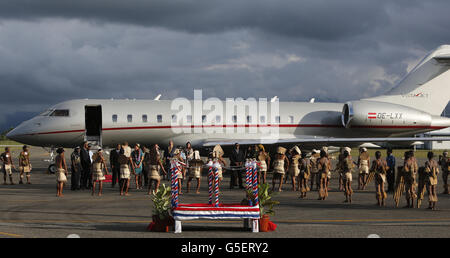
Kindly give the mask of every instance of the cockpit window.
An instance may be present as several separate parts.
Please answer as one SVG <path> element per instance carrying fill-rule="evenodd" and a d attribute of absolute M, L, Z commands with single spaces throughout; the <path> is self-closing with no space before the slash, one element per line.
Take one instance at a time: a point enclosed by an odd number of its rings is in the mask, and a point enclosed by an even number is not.
<path fill-rule="evenodd" d="M 60 109 L 62 110 L 57 110 L 59 109 L 55 110 L 48 116 L 64 117 L 68 117 L 69 115 L 69 110 L 63 109 L 65 110 Z"/>
<path fill-rule="evenodd" d="M 46 110 L 39 115 L 42 116 L 46 116 L 51 115 L 49 114 L 53 112 L 53 110 L 51 109 L 47 110 Z"/>

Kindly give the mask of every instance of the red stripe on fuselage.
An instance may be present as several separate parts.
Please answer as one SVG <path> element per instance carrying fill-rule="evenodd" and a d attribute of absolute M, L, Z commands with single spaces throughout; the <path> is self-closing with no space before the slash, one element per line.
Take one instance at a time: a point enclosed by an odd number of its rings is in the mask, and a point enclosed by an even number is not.
<path fill-rule="evenodd" d="M 446 128 L 448 127 L 432 126 L 398 126 L 376 125 L 364 126 L 366 125 L 362 126 L 351 126 L 351 128 L 370 128 L 389 129 L 427 129 L 436 130 Z"/>
<path fill-rule="evenodd" d="M 197 126 L 193 125 L 187 126 L 153 126 L 131 127 L 102 128 L 103 131 L 109 131 L 132 130 L 141 130 L 160 129 L 183 128 L 198 128 L 231 127 L 280 127 L 284 128 L 295 127 L 302 128 L 300 127 L 309 128 L 343 128 L 343 125 L 309 124 L 297 124 L 293 125 L 289 124 L 276 124 L 272 125 L 205 125 Z M 441 126 L 399 126 L 377 125 L 362 125 L 360 126 L 351 126 L 351 128 L 367 128 L 390 129 L 427 129 L 436 130 L 446 128 Z M 43 132 L 28 134 L 24 135 L 42 135 L 55 134 L 74 133 L 85 132 L 85 129 L 80 129 L 76 130 L 55 131 L 47 132 Z"/>
<path fill-rule="evenodd" d="M 269 125 L 271 124 L 263 125 L 239 125 L 235 124 L 237 125 L 203 125 L 195 126 L 197 125 L 175 126 L 159 126 L 137 127 L 126 127 L 108 128 L 104 128 L 103 131 L 122 130 L 129 130 L 152 129 L 160 129 L 183 128 L 229 128 L 246 127 L 246 128 L 253 127 L 285 127 L 283 128 L 290 127 L 344 127 L 340 125 L 330 125 L 310 124 L 306 124 L 302 125 L 296 124 L 275 124 Z"/>
<path fill-rule="evenodd" d="M 72 130 L 60 131 L 44 132 L 43 132 L 28 134 L 25 135 L 38 135 L 55 134 L 70 133 L 85 132 L 85 130 L 81 129 L 77 129 L 79 130 Z"/>

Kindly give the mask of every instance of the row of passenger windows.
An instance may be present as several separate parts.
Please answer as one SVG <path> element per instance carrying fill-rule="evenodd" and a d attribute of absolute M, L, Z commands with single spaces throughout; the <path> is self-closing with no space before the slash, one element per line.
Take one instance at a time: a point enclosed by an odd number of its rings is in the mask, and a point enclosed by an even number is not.
<path fill-rule="evenodd" d="M 157 115 L 156 118 L 156 122 L 158 123 L 162 123 L 163 121 L 163 116 L 161 115 Z M 112 115 L 112 122 L 117 124 L 118 120 L 118 116 L 119 115 L 116 114 Z M 148 116 L 144 114 L 141 118 L 142 123 L 148 123 Z M 127 114 L 127 122 L 132 124 L 133 120 L 133 115 L 129 114 L 128 116 Z M 266 116 L 260 116 L 259 118 L 259 122 L 262 123 L 266 123 Z M 192 115 L 187 115 L 186 118 L 186 122 L 188 123 L 192 123 Z M 222 116 L 218 115 L 214 118 L 216 123 L 221 123 L 221 117 Z M 294 117 L 292 116 L 288 116 L 288 123 L 294 124 Z M 246 118 L 246 122 L 248 123 L 252 123 L 253 121 L 252 116 L 247 116 Z M 171 118 L 173 123 L 176 123 L 178 121 L 176 115 L 172 115 Z M 275 116 L 275 123 L 279 123 L 282 121 L 281 120 L 280 116 Z M 232 123 L 237 123 L 237 116 L 236 115 L 232 116 Z M 203 123 L 207 122 L 207 116 L 203 114 L 202 119 Z"/>

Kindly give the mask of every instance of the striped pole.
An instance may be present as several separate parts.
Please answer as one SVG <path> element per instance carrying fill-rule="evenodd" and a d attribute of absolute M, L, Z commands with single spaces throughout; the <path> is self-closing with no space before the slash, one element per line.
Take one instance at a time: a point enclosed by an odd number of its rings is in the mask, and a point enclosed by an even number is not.
<path fill-rule="evenodd" d="M 248 192 L 251 187 L 252 175 L 251 177 L 252 170 L 250 161 L 247 159 L 245 163 L 246 175 L 246 186 L 245 188 L 248 196 Z M 252 199 L 249 195 L 248 198 L 247 197 L 250 206 L 252 206 Z"/>
<path fill-rule="evenodd" d="M 174 208 L 178 207 L 178 169 L 177 165 L 175 161 L 172 161 L 171 166 L 171 170 L 172 180 L 171 184 L 172 200 L 172 207 Z"/>
<path fill-rule="evenodd" d="M 174 193 L 173 182 L 174 184 L 173 180 L 174 166 L 172 159 L 170 162 L 170 174 L 169 172 L 171 183 L 171 204 L 173 208 L 174 206 Z"/>
<path fill-rule="evenodd" d="M 219 178 L 218 165 L 217 160 L 214 165 L 214 178 L 215 184 L 214 188 L 215 200 L 215 207 L 219 207 Z"/>
<path fill-rule="evenodd" d="M 252 163 L 253 181 L 253 187 L 254 203 L 253 205 L 255 206 L 259 204 L 258 193 L 258 168 L 256 162 L 257 161 L 253 161 Z"/>
<path fill-rule="evenodd" d="M 246 190 L 250 189 L 251 185 L 251 165 L 249 161 L 250 160 L 246 160 L 245 166 L 246 170 Z"/>
<path fill-rule="evenodd" d="M 175 207 L 178 207 L 178 203 L 179 199 L 178 200 L 179 194 L 179 187 L 178 174 L 181 173 L 180 169 L 177 163 L 176 162 L 177 166 L 174 174 L 175 190 Z"/>
<path fill-rule="evenodd" d="M 212 164 L 209 168 L 208 177 L 209 194 L 209 204 L 212 204 L 213 187 L 213 169 Z"/>

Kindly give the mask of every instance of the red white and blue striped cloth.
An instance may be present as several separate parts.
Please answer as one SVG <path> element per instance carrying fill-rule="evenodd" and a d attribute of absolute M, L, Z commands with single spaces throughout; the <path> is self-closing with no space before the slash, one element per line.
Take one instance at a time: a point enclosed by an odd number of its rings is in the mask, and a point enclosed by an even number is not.
<path fill-rule="evenodd" d="M 219 207 L 217 207 L 213 204 L 180 204 L 172 210 L 172 215 L 174 219 L 179 221 L 183 220 L 206 219 L 243 219 L 247 218 L 252 219 L 260 219 L 260 213 L 259 206 L 245 206 L 237 204 L 219 204 Z"/>

